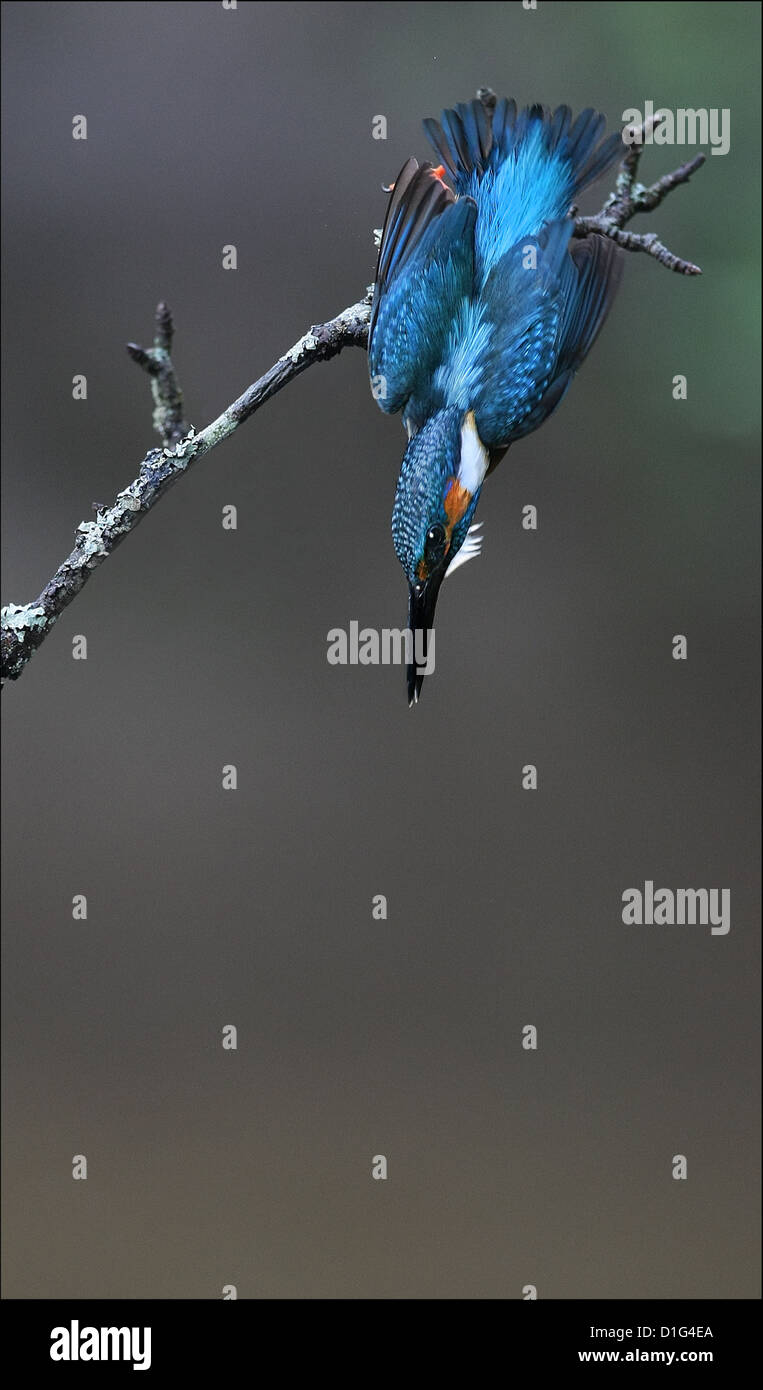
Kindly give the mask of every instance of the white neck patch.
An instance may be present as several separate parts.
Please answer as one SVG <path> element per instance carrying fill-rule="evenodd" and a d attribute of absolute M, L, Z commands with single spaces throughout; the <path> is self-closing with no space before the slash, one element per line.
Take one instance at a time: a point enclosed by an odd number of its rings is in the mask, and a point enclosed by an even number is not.
<path fill-rule="evenodd" d="M 473 496 L 481 486 L 489 465 L 489 455 L 479 436 L 473 411 L 467 411 L 461 430 L 461 451 L 458 475 L 458 482 Z"/>
<path fill-rule="evenodd" d="M 446 571 L 445 578 L 447 578 L 469 560 L 480 555 L 483 539 L 481 530 L 482 522 L 472 525 L 469 529 L 467 535 L 460 549 L 450 563 Z"/>

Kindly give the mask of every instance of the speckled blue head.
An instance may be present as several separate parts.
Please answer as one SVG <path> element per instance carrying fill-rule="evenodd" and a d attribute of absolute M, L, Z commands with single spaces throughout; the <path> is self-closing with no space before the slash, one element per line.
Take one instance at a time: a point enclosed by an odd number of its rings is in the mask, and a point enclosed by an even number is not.
<path fill-rule="evenodd" d="M 409 441 L 402 462 L 392 515 L 392 535 L 396 553 L 410 584 L 430 578 L 440 569 L 445 572 L 466 538 L 479 499 L 481 480 L 474 491 L 468 488 L 469 477 L 464 477 L 462 469 L 462 434 L 464 430 L 464 411 L 457 407 L 449 407 L 432 416 Z M 436 532 L 435 537 L 428 537 L 431 530 Z"/>
<path fill-rule="evenodd" d="M 446 572 L 466 539 L 478 502 L 487 463 L 487 452 L 478 437 L 474 416 L 458 407 L 447 407 L 434 414 L 409 441 L 401 466 L 392 517 L 392 531 L 395 550 L 409 582 L 409 630 L 431 632 L 439 589 Z M 423 680 L 415 665 L 408 666 L 408 691 L 410 703 L 418 700 Z"/>

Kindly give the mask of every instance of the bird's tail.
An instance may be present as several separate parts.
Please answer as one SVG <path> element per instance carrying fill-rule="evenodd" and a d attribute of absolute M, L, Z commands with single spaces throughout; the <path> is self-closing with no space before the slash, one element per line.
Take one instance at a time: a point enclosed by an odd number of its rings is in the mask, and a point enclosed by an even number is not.
<path fill-rule="evenodd" d="M 523 149 L 531 143 L 557 163 L 566 165 L 564 182 L 570 202 L 589 184 L 620 158 L 623 152 L 621 133 L 617 132 L 602 140 L 606 117 L 590 108 L 584 109 L 573 123 L 570 107 L 562 105 L 553 110 L 536 104 L 519 110 L 515 101 L 504 98 L 497 103 L 493 111 L 479 99 L 443 111 L 440 122 L 428 117 L 423 123 L 426 134 L 460 193 L 473 191 L 486 172 L 512 157 L 517 161 Z"/>

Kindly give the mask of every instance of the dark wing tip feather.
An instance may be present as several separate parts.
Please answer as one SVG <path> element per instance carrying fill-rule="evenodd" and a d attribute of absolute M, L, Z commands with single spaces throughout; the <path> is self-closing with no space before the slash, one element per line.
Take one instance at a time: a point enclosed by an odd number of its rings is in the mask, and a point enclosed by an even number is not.
<path fill-rule="evenodd" d="M 449 173 L 453 176 L 457 173 L 457 165 L 440 125 L 434 118 L 427 118 L 422 122 L 426 134 L 442 163 Z"/>
<path fill-rule="evenodd" d="M 572 169 L 574 178 L 573 198 L 622 156 L 622 143 L 621 132 L 617 131 L 605 139 L 601 139 L 606 123 L 605 116 L 588 107 L 578 117 L 567 134 L 563 149 Z"/>
<path fill-rule="evenodd" d="M 470 154 L 467 136 L 458 112 L 454 110 L 443 110 L 441 117 L 441 125 L 457 158 L 459 169 L 467 172 L 473 165 Z"/>
<path fill-rule="evenodd" d="M 615 163 L 621 159 L 624 152 L 621 131 L 615 131 L 591 151 L 586 161 L 576 173 L 576 191 L 580 191 L 591 183 Z"/>
<path fill-rule="evenodd" d="M 492 119 L 484 103 L 478 98 L 468 103 L 460 103 L 456 107 L 443 110 L 439 122 L 429 117 L 423 123 L 425 133 L 448 171 L 457 180 L 464 180 L 475 170 L 480 178 L 488 163 L 494 143 L 495 116 L 501 111 L 501 121 L 505 116 L 506 102 L 498 103 Z"/>
<path fill-rule="evenodd" d="M 570 251 L 572 265 L 568 309 L 563 330 L 563 342 L 560 354 L 560 366 L 576 371 L 591 349 L 601 329 L 614 299 L 621 280 L 624 266 L 624 256 L 612 240 L 594 233 L 584 238 L 573 242 Z"/>
<path fill-rule="evenodd" d="M 392 191 L 380 243 L 375 279 L 375 291 L 369 334 L 373 334 L 379 302 L 387 286 L 418 248 L 428 229 L 447 207 L 456 201 L 454 194 L 435 173 L 430 163 L 419 164 L 410 158 L 403 167 Z"/>
<path fill-rule="evenodd" d="M 565 137 L 569 129 L 572 115 L 570 107 L 565 104 L 557 107 L 552 116 L 549 129 L 549 148 L 555 148 Z"/>

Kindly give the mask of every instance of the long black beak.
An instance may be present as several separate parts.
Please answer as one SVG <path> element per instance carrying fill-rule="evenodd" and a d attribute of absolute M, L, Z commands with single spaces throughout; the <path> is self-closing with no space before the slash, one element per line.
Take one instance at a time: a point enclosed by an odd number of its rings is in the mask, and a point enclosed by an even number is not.
<path fill-rule="evenodd" d="M 427 581 L 418 581 L 409 585 L 409 613 L 408 626 L 412 636 L 413 648 L 413 661 L 406 666 L 408 702 L 410 706 L 419 701 L 425 673 L 420 670 L 422 665 L 426 665 L 430 642 L 430 637 L 434 624 L 434 614 L 440 587 L 444 573 L 432 575 Z"/>

